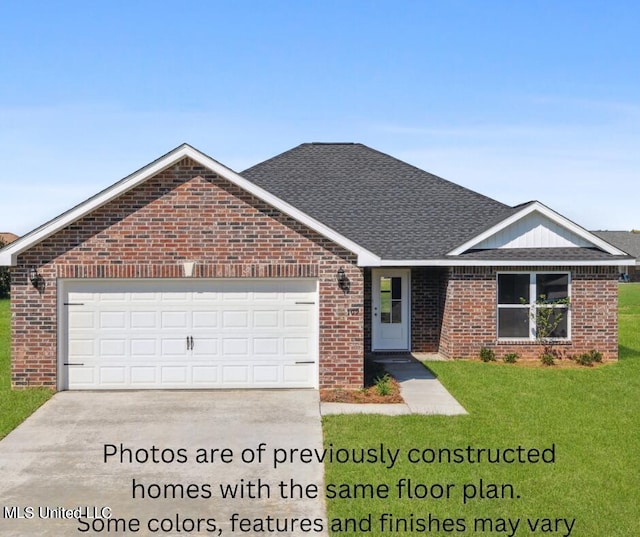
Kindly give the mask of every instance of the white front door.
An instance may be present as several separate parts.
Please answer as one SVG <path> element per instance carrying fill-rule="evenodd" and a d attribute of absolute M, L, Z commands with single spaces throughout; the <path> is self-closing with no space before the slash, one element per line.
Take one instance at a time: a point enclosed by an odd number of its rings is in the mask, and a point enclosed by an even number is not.
<path fill-rule="evenodd" d="M 410 269 L 373 269 L 372 274 L 372 350 L 401 350 L 406 351 L 410 350 Z"/>

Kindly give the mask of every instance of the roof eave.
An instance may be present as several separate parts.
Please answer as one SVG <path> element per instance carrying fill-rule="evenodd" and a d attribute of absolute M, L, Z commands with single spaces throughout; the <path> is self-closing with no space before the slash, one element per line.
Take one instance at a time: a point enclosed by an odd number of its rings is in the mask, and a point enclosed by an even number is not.
<path fill-rule="evenodd" d="M 524 259 L 518 260 L 490 259 L 486 260 L 454 259 L 429 259 L 425 260 L 405 259 L 394 260 L 390 259 L 382 259 L 378 265 L 364 265 L 362 266 L 391 267 L 437 267 L 476 266 L 588 266 L 632 266 L 636 263 L 635 259 L 615 259 L 593 260 L 574 260 L 562 259 L 530 260 Z"/>

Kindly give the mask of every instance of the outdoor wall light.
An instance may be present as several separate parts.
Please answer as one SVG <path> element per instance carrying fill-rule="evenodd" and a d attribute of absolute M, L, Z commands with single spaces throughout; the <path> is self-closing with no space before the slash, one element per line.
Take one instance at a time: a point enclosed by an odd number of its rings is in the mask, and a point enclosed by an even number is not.
<path fill-rule="evenodd" d="M 337 280 L 339 288 L 343 290 L 345 293 L 348 292 L 349 288 L 349 280 L 345 273 L 344 269 L 340 268 L 337 272 Z"/>
<path fill-rule="evenodd" d="M 39 288 L 40 283 L 42 278 L 41 277 L 35 268 L 31 268 L 29 271 L 29 279 L 31 283 L 36 289 Z"/>

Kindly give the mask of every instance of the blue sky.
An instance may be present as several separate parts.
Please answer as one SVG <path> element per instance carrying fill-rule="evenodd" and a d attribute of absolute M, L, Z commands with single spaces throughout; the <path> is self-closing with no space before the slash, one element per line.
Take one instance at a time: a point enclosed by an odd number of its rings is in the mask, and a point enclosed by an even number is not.
<path fill-rule="evenodd" d="M 458 1 L 454 0 L 336 1 L 164 1 L 0 1 L 0 230 L 24 234 L 186 141 L 237 171 L 307 141 L 358 141 L 511 205 L 537 199 L 588 229 L 640 229 L 640 3 L 633 1 Z"/>

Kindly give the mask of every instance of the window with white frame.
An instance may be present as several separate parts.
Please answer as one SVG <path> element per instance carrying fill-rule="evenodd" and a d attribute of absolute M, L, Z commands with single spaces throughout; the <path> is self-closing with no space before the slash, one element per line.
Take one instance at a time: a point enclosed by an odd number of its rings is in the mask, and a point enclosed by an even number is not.
<path fill-rule="evenodd" d="M 548 336 L 555 339 L 570 339 L 570 317 L 569 310 L 570 288 L 570 273 L 533 273 L 509 272 L 497 274 L 497 330 L 499 339 L 523 339 L 536 340 L 538 329 L 536 325 L 543 323 L 542 316 L 549 320 L 546 325 L 554 328 Z"/>

